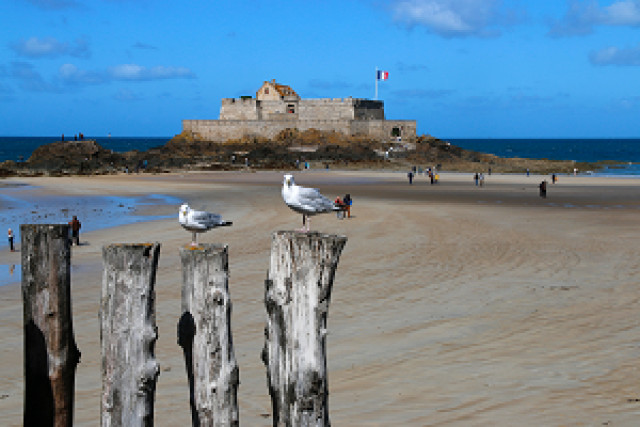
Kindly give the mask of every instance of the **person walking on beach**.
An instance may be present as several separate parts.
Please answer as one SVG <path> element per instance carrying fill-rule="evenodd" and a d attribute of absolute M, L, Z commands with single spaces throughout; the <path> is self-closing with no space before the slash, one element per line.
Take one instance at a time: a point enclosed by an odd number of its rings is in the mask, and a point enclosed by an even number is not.
<path fill-rule="evenodd" d="M 76 245 L 79 245 L 79 232 L 81 227 L 81 223 L 80 222 L 77 218 L 78 217 L 74 215 L 72 219 L 73 220 L 69 222 L 69 224 L 71 228 L 72 235 L 72 239 L 71 244 L 73 245 L 74 240 Z"/>
<path fill-rule="evenodd" d="M 539 184 L 539 189 L 540 197 L 545 198 L 546 198 L 546 181 L 547 180 L 543 181 Z"/>
<path fill-rule="evenodd" d="M 14 236 L 11 228 L 9 228 L 8 231 L 8 241 L 10 249 L 11 252 L 15 252 L 14 243 Z"/>
<path fill-rule="evenodd" d="M 350 194 L 346 194 L 343 199 L 343 203 L 345 206 L 346 211 L 347 215 L 347 218 L 351 218 L 351 214 L 350 209 L 351 211 L 352 200 Z"/>
<path fill-rule="evenodd" d="M 412 171 L 410 171 L 407 175 L 409 182 L 409 184 L 412 184 L 413 178 L 414 175 Z"/>

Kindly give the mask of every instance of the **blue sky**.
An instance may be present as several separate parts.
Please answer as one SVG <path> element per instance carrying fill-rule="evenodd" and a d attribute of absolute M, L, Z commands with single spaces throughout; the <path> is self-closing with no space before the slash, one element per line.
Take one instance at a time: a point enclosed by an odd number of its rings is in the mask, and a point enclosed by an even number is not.
<path fill-rule="evenodd" d="M 274 79 L 295 89 L 303 98 L 328 97 L 374 98 L 376 66 L 389 72 L 389 80 L 379 82 L 379 99 L 384 100 L 387 119 L 417 119 L 419 133 L 443 138 L 558 137 L 640 137 L 640 0 L 501 0 L 375 0 L 279 1 L 237 0 L 233 2 L 141 0 L 0 0 L 3 27 L 0 38 L 0 136 L 52 136 L 82 132 L 88 136 L 173 136 L 181 131 L 181 119 L 218 119 L 220 99 L 254 94 L 265 80 Z"/>

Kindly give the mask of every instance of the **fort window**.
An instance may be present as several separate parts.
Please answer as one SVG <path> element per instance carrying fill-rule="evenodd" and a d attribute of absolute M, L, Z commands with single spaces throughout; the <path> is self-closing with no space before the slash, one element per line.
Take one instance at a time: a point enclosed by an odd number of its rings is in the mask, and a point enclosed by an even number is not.
<path fill-rule="evenodd" d="M 293 104 L 288 104 L 287 107 L 287 112 L 291 114 L 295 113 L 295 105 Z"/>
<path fill-rule="evenodd" d="M 398 127 L 394 127 L 391 132 L 391 136 L 393 137 L 397 137 L 401 136 L 401 129 Z"/>
<path fill-rule="evenodd" d="M 269 88 L 265 88 L 264 90 L 264 94 L 267 95 L 269 94 Z"/>

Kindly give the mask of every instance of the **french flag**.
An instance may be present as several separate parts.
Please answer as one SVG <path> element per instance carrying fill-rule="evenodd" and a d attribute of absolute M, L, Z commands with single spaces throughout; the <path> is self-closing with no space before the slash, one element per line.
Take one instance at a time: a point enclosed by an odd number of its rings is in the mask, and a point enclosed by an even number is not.
<path fill-rule="evenodd" d="M 380 80 L 387 80 L 389 76 L 389 72 L 380 70 L 378 70 L 377 73 L 377 79 Z"/>

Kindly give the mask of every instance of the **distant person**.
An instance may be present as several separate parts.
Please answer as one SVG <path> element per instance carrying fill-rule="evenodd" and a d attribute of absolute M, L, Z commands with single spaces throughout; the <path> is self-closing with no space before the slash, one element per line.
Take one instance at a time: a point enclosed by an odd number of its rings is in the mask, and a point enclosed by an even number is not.
<path fill-rule="evenodd" d="M 77 216 L 74 215 L 72 219 L 73 220 L 69 222 L 69 224 L 71 228 L 72 235 L 72 239 L 71 243 L 73 246 L 74 240 L 76 245 L 79 245 L 79 232 L 81 228 L 81 224 L 79 220 L 78 221 Z"/>
<path fill-rule="evenodd" d="M 546 194 L 547 188 L 546 181 L 542 181 L 539 185 L 539 191 L 540 197 L 545 198 L 546 198 Z"/>
<path fill-rule="evenodd" d="M 343 202 L 338 195 L 334 201 L 334 205 L 340 209 L 336 211 L 336 216 L 339 220 L 340 219 L 344 218 L 344 214 L 343 207 L 344 209 Z"/>
<path fill-rule="evenodd" d="M 528 167 L 526 170 L 526 176 L 529 177 L 530 175 L 530 171 Z"/>
<path fill-rule="evenodd" d="M 61 139 L 62 142 L 64 142 L 64 134 L 62 134 Z"/>
<path fill-rule="evenodd" d="M 557 176 L 554 172 L 554 174 L 552 174 L 552 182 L 554 185 L 557 181 Z"/>
<path fill-rule="evenodd" d="M 350 212 L 352 204 L 352 200 L 350 194 L 346 194 L 343 199 L 343 203 L 345 206 L 345 207 L 348 219 L 349 218 L 351 217 L 351 213 Z"/>
<path fill-rule="evenodd" d="M 407 175 L 409 182 L 410 186 L 412 184 L 413 178 L 414 177 L 413 172 L 410 171 Z"/>
<path fill-rule="evenodd" d="M 479 184 L 479 174 L 477 173 L 475 173 L 474 177 L 475 185 L 478 186 Z"/>
<path fill-rule="evenodd" d="M 8 231 L 8 241 L 11 253 L 15 251 L 14 244 L 14 235 L 11 228 L 9 228 Z"/>
<path fill-rule="evenodd" d="M 479 186 L 482 187 L 483 187 L 484 181 L 484 175 L 485 174 L 481 173 L 479 175 Z"/>

